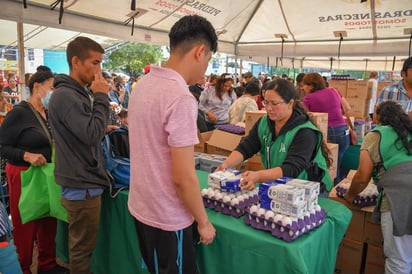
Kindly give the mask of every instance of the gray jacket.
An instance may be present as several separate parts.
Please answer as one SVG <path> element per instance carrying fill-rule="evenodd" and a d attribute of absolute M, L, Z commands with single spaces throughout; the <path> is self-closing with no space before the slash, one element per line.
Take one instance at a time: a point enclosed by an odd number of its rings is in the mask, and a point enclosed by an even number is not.
<path fill-rule="evenodd" d="M 102 141 L 106 132 L 109 116 L 109 100 L 107 95 L 103 93 L 99 93 L 93 94 L 69 76 L 61 74 L 56 76 L 54 84 L 55 90 L 52 95 L 49 104 L 49 118 L 55 142 L 55 172 L 56 182 L 64 187 L 77 188 L 94 188 L 109 186 L 109 180 L 105 168 L 105 162 L 102 147 Z"/>

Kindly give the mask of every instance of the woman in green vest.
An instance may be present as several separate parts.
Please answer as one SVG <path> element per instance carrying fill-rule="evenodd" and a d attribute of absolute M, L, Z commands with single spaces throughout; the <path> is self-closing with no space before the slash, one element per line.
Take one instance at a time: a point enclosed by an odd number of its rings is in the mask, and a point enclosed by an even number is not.
<path fill-rule="evenodd" d="M 348 191 L 344 197 L 349 207 L 353 207 L 355 196 L 364 190 L 372 177 L 380 190 L 380 195 L 376 208 L 380 214 L 382 234 L 384 239 L 385 273 L 412 273 L 412 182 L 411 178 L 412 162 L 412 121 L 399 103 L 395 101 L 385 101 L 378 105 L 374 114 L 374 121 L 377 125 L 375 129 L 367 134 L 364 139 L 360 151 L 359 166 Z"/>
<path fill-rule="evenodd" d="M 299 101 L 295 100 L 295 92 L 293 84 L 284 79 L 279 79 L 267 83 L 264 103 L 267 114 L 257 121 L 249 133 L 218 169 L 223 169 L 235 166 L 259 152 L 265 169 L 257 171 L 247 171 L 243 173 L 242 189 L 252 189 L 256 183 L 271 181 L 284 176 L 322 182 L 321 187 L 329 192 L 332 187 L 332 180 L 327 168 L 331 163 L 328 150 L 317 127 L 313 124 Z"/>

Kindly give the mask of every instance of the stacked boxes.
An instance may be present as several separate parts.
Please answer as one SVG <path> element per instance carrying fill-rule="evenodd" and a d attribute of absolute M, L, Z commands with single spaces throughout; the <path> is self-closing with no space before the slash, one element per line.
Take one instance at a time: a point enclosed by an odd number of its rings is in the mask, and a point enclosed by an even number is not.
<path fill-rule="evenodd" d="M 221 212 L 224 214 L 230 215 L 237 217 L 244 215 L 246 209 L 252 204 L 258 202 L 257 189 L 250 191 L 242 191 L 240 187 L 241 178 L 239 170 L 227 169 L 224 171 L 219 171 L 209 174 L 208 181 L 209 188 L 202 190 L 202 196 L 205 207 Z"/>
<path fill-rule="evenodd" d="M 312 112 L 308 112 L 308 113 L 312 118 L 313 119 L 315 124 L 318 128 L 322 134 L 324 140 L 327 142 L 328 124 L 328 113 Z"/>
<path fill-rule="evenodd" d="M 260 110 L 258 111 L 246 111 L 245 118 L 245 136 L 249 134 L 249 132 L 254 125 L 262 116 L 266 114 L 266 111 L 264 110 Z"/>
<path fill-rule="evenodd" d="M 227 157 L 219 155 L 214 154 L 210 154 L 195 152 L 194 158 L 195 160 L 195 168 L 201 170 L 205 171 L 210 173 L 215 171 L 217 167 L 221 165 L 226 159 Z"/>
<path fill-rule="evenodd" d="M 375 224 L 370 221 L 371 214 L 374 210 L 374 206 L 364 206 L 366 207 L 352 208 L 352 219 L 349 225 L 344 238 L 340 246 L 338 253 L 336 265 L 336 270 L 340 273 L 384 273 L 383 239 L 380 224 Z M 356 172 L 355 170 L 351 170 L 345 179 L 338 184 L 330 193 L 329 198 L 343 203 L 342 198 L 343 194 L 350 185 L 353 176 Z M 362 199 L 356 198 L 360 201 L 358 204 L 362 203 Z M 373 184 L 370 182 L 368 186 L 369 187 Z"/>
<path fill-rule="evenodd" d="M 329 85 L 337 90 L 338 90 L 341 95 L 341 96 L 346 97 L 347 86 L 348 82 L 347 80 L 330 80 L 329 83 Z"/>
<path fill-rule="evenodd" d="M 269 231 L 276 237 L 287 241 L 291 241 L 297 238 L 324 223 L 326 216 L 326 211 L 320 208 L 317 202 L 319 191 L 319 183 L 285 177 L 283 177 L 275 181 L 263 183 L 259 185 L 259 196 L 260 204 L 250 207 L 244 219 L 245 223 L 257 229 Z"/>

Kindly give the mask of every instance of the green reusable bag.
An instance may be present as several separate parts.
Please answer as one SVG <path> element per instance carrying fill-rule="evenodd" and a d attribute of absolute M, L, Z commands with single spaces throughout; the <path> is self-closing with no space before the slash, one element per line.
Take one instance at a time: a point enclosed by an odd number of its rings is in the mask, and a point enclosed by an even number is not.
<path fill-rule="evenodd" d="M 21 194 L 19 202 L 19 207 L 22 223 L 24 224 L 30 221 L 46 217 L 54 217 L 60 220 L 67 222 L 67 213 L 61 202 L 61 185 L 56 184 L 54 174 L 54 163 L 49 163 L 46 165 L 37 167 L 33 166 L 26 170 L 21 172 Z"/>

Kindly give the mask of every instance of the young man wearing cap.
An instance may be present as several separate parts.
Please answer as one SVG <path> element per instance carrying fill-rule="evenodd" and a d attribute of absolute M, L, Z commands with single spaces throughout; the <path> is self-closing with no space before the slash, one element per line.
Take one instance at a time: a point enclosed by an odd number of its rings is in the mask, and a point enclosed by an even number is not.
<path fill-rule="evenodd" d="M 412 57 L 410 57 L 404 61 L 403 66 L 401 71 L 401 75 L 403 79 L 396 83 L 388 86 L 384 87 L 377 101 L 377 105 L 384 101 L 390 100 L 397 101 L 403 106 L 404 110 L 408 113 L 410 118 L 412 119 Z"/>
<path fill-rule="evenodd" d="M 202 244 L 210 244 L 215 236 L 215 229 L 209 220 L 204 207 L 194 166 L 194 144 L 198 143 L 196 120 L 198 111 L 196 100 L 187 87 L 197 82 L 204 74 L 212 54 L 217 48 L 217 38 L 214 27 L 204 18 L 195 15 L 183 17 L 173 25 L 169 33 L 171 55 L 162 68 L 151 64 L 151 71 L 134 86 L 140 92 L 132 92 L 128 111 L 130 147 L 131 172 L 128 208 L 135 221 L 142 256 L 151 273 L 198 273 L 196 261 L 193 231 L 197 229 Z"/>

